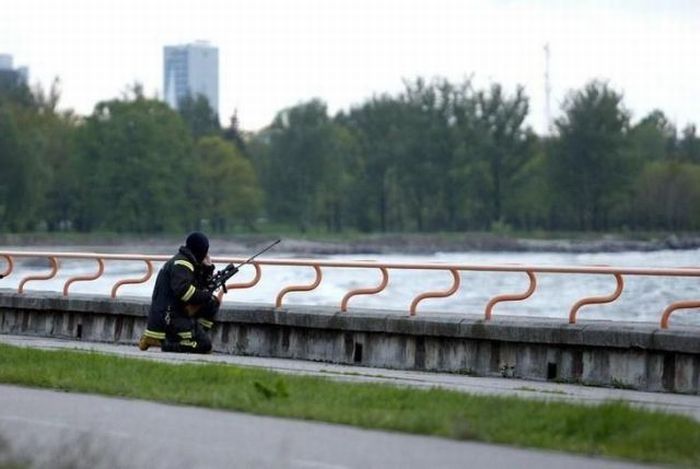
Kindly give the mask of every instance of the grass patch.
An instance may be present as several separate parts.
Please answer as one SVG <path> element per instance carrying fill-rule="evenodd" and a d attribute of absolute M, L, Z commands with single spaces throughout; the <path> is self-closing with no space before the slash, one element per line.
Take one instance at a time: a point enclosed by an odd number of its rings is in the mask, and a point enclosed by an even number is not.
<path fill-rule="evenodd" d="M 218 364 L 171 364 L 76 351 L 46 351 L 0 345 L 0 382 L 30 386 L 101 394 L 238 411 L 256 414 L 304 419 L 460 439 L 548 449 L 645 461 L 700 466 L 700 423 L 685 417 L 635 409 L 623 403 L 613 402 L 595 407 L 501 397 L 476 396 L 445 390 L 417 390 L 378 384 L 347 384 L 316 377 L 292 376 L 261 370 Z"/>

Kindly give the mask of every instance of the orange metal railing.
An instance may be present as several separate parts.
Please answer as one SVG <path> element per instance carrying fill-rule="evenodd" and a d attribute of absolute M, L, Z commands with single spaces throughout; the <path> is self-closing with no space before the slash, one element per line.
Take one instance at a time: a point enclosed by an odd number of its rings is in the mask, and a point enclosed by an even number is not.
<path fill-rule="evenodd" d="M 427 291 L 419 294 L 410 302 L 409 313 L 412 317 L 416 314 L 419 303 L 430 298 L 446 298 L 456 293 L 461 285 L 460 272 L 521 272 L 527 274 L 529 281 L 528 289 L 522 293 L 498 295 L 492 298 L 487 304 L 484 311 L 484 320 L 491 320 L 495 305 L 502 302 L 524 301 L 534 293 L 537 287 L 537 274 L 586 275 L 612 275 L 616 282 L 616 289 L 611 295 L 586 297 L 576 302 L 569 311 L 569 323 L 574 324 L 581 308 L 587 305 L 610 303 L 618 299 L 624 288 L 624 276 L 700 277 L 700 268 L 691 267 L 675 268 L 622 268 L 607 266 L 545 266 L 523 265 L 487 265 L 424 263 L 394 263 L 367 261 L 334 261 L 303 259 L 257 259 L 250 263 L 255 270 L 255 276 L 248 282 L 227 284 L 228 289 L 252 288 L 261 281 L 263 266 L 302 267 L 312 268 L 315 274 L 314 280 L 309 284 L 284 286 L 275 298 L 275 307 L 282 306 L 284 297 L 291 292 L 308 292 L 317 288 L 323 280 L 323 268 L 338 268 L 363 269 L 369 272 L 377 270 L 381 273 L 381 282 L 376 286 L 351 290 L 341 299 L 340 310 L 346 313 L 350 298 L 360 295 L 371 295 L 381 293 L 388 284 L 391 270 L 446 271 L 453 276 L 452 286 L 443 291 Z M 25 276 L 19 283 L 18 292 L 23 293 L 26 283 L 32 281 L 45 281 L 55 277 L 60 267 L 59 260 L 91 259 L 99 263 L 95 274 L 72 277 L 64 283 L 63 294 L 68 296 L 69 288 L 74 282 L 95 280 L 105 273 L 104 261 L 140 261 L 146 263 L 146 272 L 142 277 L 121 279 L 111 288 L 111 298 L 116 297 L 118 289 L 123 285 L 145 283 L 153 276 L 153 262 L 165 262 L 170 256 L 131 254 L 104 254 L 92 253 L 0 251 L 0 259 L 4 259 L 7 267 L 0 274 L 1 279 L 13 274 L 17 258 L 47 258 L 51 268 L 46 274 Z M 671 314 L 678 310 L 700 308 L 700 300 L 673 302 L 661 314 L 660 327 L 667 328 Z M 216 257 L 213 262 L 240 263 L 245 259 Z M 223 294 L 219 291 L 220 300 Z"/>

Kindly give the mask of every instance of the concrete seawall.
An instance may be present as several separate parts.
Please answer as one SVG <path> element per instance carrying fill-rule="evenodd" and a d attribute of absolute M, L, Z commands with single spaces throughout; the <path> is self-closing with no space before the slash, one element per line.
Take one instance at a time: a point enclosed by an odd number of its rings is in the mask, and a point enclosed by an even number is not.
<path fill-rule="evenodd" d="M 497 376 L 618 387 L 649 391 L 698 394 L 700 390 L 700 328 L 682 327 L 663 330 L 652 324 L 593 321 L 582 321 L 573 325 L 550 319 L 496 317 L 491 321 L 484 321 L 482 317 L 450 314 L 429 314 L 413 317 L 395 311 L 363 310 L 342 313 L 334 309 L 303 306 L 276 308 L 266 305 L 224 303 L 213 333 L 214 350 L 222 353 L 300 359 L 388 368 L 451 372 L 482 376 Z M 20 294 L 10 290 L 0 290 L 0 333 L 29 335 L 126 344 L 135 344 L 145 326 L 149 302 L 145 299 L 125 297 L 115 300 L 102 296 L 72 295 L 65 297 L 53 292 L 35 292 Z"/>

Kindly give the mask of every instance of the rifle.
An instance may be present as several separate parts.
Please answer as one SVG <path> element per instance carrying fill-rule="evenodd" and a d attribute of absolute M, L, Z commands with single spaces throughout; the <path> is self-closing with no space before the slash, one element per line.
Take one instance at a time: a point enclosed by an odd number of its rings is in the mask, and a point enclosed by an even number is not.
<path fill-rule="evenodd" d="M 245 261 L 236 266 L 232 263 L 215 273 L 208 282 L 206 288 L 212 292 L 216 291 L 217 289 L 222 288 L 224 293 L 227 293 L 226 282 L 239 271 L 240 267 L 249 263 L 254 259 L 281 242 L 281 240 L 279 239 L 274 242 L 252 256 Z"/>
<path fill-rule="evenodd" d="M 222 287 L 224 293 L 227 293 L 226 283 L 231 277 L 237 273 L 242 266 L 249 263 L 254 259 L 281 242 L 282 240 L 278 239 L 237 266 L 231 263 L 211 276 L 205 288 L 212 293 Z M 189 316 L 195 315 L 202 305 L 200 304 L 186 304 L 184 309 Z"/>

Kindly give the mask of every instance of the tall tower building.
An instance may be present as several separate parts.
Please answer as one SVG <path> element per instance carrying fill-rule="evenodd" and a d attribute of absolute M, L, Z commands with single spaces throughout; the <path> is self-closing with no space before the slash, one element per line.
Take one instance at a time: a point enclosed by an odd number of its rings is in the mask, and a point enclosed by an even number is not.
<path fill-rule="evenodd" d="M 203 41 L 198 41 L 194 43 L 164 47 L 163 80 L 164 99 L 172 108 L 177 109 L 179 101 L 188 95 L 194 98 L 200 94 L 207 98 L 212 109 L 218 114 L 218 49 Z"/>
<path fill-rule="evenodd" d="M 29 78 L 29 71 L 27 67 L 19 67 L 15 69 L 13 67 L 13 59 L 12 55 L 6 54 L 0 54 L 0 79 L 16 84 L 21 83 L 27 85 Z"/>
<path fill-rule="evenodd" d="M 13 69 L 13 59 L 12 55 L 6 54 L 0 54 L 0 70 L 9 70 Z"/>

